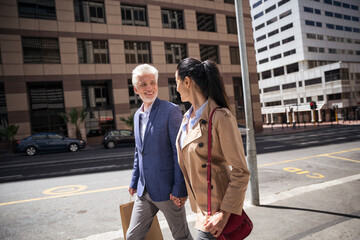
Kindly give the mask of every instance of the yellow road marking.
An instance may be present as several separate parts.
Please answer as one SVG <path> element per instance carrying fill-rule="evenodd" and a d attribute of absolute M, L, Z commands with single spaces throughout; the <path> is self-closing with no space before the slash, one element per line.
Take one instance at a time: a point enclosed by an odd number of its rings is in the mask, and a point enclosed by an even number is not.
<path fill-rule="evenodd" d="M 66 185 L 68 186 L 53 187 L 55 188 L 48 189 L 44 191 L 43 190 L 43 194 L 50 195 L 57 195 L 72 194 L 78 192 L 80 192 L 86 189 L 87 187 L 88 186 L 80 185 Z"/>
<path fill-rule="evenodd" d="M 0 206 L 10 205 L 15 204 L 29 202 L 37 201 L 41 200 L 59 198 L 69 196 L 73 196 L 86 194 L 102 192 L 109 191 L 117 190 L 121 189 L 128 188 L 128 186 L 122 186 L 118 187 L 109 188 L 94 190 L 90 191 L 80 192 L 68 194 L 59 195 L 51 196 L 46 197 L 29 199 L 17 201 L 10 202 L 4 203 L 0 203 Z"/>
<path fill-rule="evenodd" d="M 330 155 L 345 153 L 355 151 L 360 151 L 360 148 L 355 148 L 357 149 L 352 149 L 336 152 L 324 154 L 317 155 L 306 157 L 294 159 L 287 160 L 278 162 L 270 163 L 259 165 L 258 166 L 258 167 L 262 167 L 275 165 L 280 164 L 291 162 L 302 160 L 310 159 L 318 157 L 331 157 Z M 354 160 L 352 161 L 356 161 L 358 160 Z"/>
<path fill-rule="evenodd" d="M 334 156 L 329 156 L 331 155 L 327 156 L 325 157 L 327 157 L 339 159 L 349 161 L 360 163 L 360 161 L 358 160 L 356 160 L 345 158 Z"/>

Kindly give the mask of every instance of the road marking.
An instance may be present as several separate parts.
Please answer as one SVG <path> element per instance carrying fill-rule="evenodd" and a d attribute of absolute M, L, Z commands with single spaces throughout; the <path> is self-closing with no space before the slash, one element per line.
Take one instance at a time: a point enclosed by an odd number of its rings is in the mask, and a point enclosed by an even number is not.
<path fill-rule="evenodd" d="M 360 163 L 360 161 L 358 160 L 356 160 L 345 158 L 334 156 L 333 156 L 327 155 L 329 156 L 325 156 L 327 157 L 339 159 L 349 161 Z"/>
<path fill-rule="evenodd" d="M 279 148 L 285 147 L 285 145 L 280 145 L 278 146 L 264 147 L 264 149 L 268 149 Z"/>
<path fill-rule="evenodd" d="M 65 194 L 52 196 L 37 198 L 23 200 L 10 202 L 4 203 L 0 203 L 0 206 L 10 205 L 15 204 L 28 202 L 32 202 L 42 200 L 60 198 L 70 196 L 72 196 L 88 194 L 101 192 L 112 191 L 121 189 L 128 188 L 128 186 L 121 186 L 119 187 L 108 188 L 102 189 L 94 190 L 82 192 L 73 193 L 69 194 Z"/>
<path fill-rule="evenodd" d="M 309 142 L 304 142 L 298 143 L 303 145 L 307 144 L 310 144 L 319 143 L 319 141 L 307 141 Z"/>
<path fill-rule="evenodd" d="M 86 189 L 88 187 L 84 185 L 66 185 L 68 186 L 53 187 L 55 188 L 48 189 L 44 191 L 43 190 L 43 194 L 50 195 L 57 195 L 70 194 L 82 191 Z"/>

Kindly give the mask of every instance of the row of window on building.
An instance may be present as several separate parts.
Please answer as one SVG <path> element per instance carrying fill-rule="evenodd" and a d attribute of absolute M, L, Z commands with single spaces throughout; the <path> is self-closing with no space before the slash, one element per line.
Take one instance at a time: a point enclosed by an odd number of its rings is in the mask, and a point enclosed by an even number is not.
<path fill-rule="evenodd" d="M 44 38 L 22 37 L 23 59 L 25 64 L 31 64 L 52 63 L 56 64 L 61 63 L 59 46 L 59 42 L 57 38 Z M 108 40 L 86 40 L 78 39 L 77 41 L 78 57 L 79 63 L 87 63 L 106 64 L 110 63 L 109 48 Z M 124 41 L 125 61 L 127 64 L 142 63 L 152 63 L 150 42 L 146 42 Z M 168 43 L 164 42 L 166 63 L 171 64 L 179 63 L 184 58 L 188 57 L 187 44 L 175 43 Z M 215 61 L 220 65 L 219 50 L 217 45 L 200 45 L 199 46 L 201 60 L 203 61 L 209 59 Z M 240 64 L 239 47 L 229 46 L 230 58 L 231 64 Z"/>
<path fill-rule="evenodd" d="M 328 48 L 328 53 L 333 54 L 351 55 L 356 55 L 360 56 L 360 51 L 356 50 L 342 49 Z M 325 48 L 321 47 L 319 47 L 309 46 L 308 49 L 309 52 L 312 52 L 325 53 Z"/>
<path fill-rule="evenodd" d="M 334 30 L 344 31 L 351 32 L 360 33 L 360 28 L 351 27 L 347 26 L 331 24 L 330 23 L 326 23 L 326 28 Z M 305 25 L 310 26 L 318 27 L 322 28 L 323 25 L 322 22 L 320 22 L 309 20 L 305 20 Z"/>
<path fill-rule="evenodd" d="M 348 14 L 343 14 L 329 11 L 325 11 L 325 16 L 338 18 L 339 19 L 343 19 L 351 21 L 359 22 L 359 17 L 347 15 Z M 316 14 L 321 15 L 321 11 L 322 10 L 309 7 L 304 6 L 304 11 L 309 13 L 313 13 Z"/>
<path fill-rule="evenodd" d="M 275 4 L 269 7 L 264 11 L 258 12 L 260 13 L 255 14 L 253 18 L 254 20 L 264 15 L 264 13 L 266 14 L 276 9 L 276 8 L 281 6 L 290 1 L 291 0 L 282 0 L 278 2 L 277 5 Z M 262 3 L 268 1 L 266 0 L 263 1 L 261 0 L 253 4 L 252 8 L 254 9 L 255 8 L 261 5 Z"/>
<path fill-rule="evenodd" d="M 75 21 L 80 22 L 106 23 L 105 5 L 104 1 L 90 0 L 74 0 L 74 5 Z M 34 18 L 41 19 L 56 20 L 56 15 L 55 0 L 40 1 L 34 0 L 18 0 L 19 16 L 26 18 Z M 123 25 L 142 26 L 149 26 L 147 8 L 146 6 L 137 5 L 121 4 L 121 16 Z M 169 9 L 162 8 L 161 10 L 162 24 L 163 28 L 181 29 L 185 29 L 185 19 L 183 10 Z M 196 15 L 198 31 L 202 31 L 217 32 L 215 14 L 206 14 L 197 12 Z M 233 34 L 237 34 L 236 21 L 236 17 L 226 17 L 228 33 Z M 225 0 L 224 3 L 234 3 L 234 1 Z"/>

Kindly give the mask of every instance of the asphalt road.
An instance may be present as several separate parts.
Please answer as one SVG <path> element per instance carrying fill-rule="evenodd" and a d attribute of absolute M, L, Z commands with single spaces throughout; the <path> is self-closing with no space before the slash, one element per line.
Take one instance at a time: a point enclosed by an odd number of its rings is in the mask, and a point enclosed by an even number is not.
<path fill-rule="evenodd" d="M 6 169 L 14 168 L 12 174 L 21 169 L 34 173 L 32 179 L 24 179 L 16 181 L 9 179 L 0 184 L 0 239 L 8 240 L 13 239 L 84 239 L 88 240 L 93 239 L 121 239 L 122 235 L 119 211 L 119 204 L 130 201 L 127 190 L 131 175 L 132 157 L 132 149 L 122 149 L 108 150 L 97 148 L 91 148 L 74 154 L 68 153 L 45 154 L 30 158 L 20 155 L 8 155 L 0 158 L 1 165 L 0 170 L 3 177 L 7 173 Z M 351 176 L 358 175 L 360 171 L 360 127 L 323 129 L 304 133 L 257 137 L 259 186 L 261 199 L 264 204 L 271 203 L 272 199 L 280 196 L 287 195 L 298 188 L 324 184 Z M 359 195 L 357 191 L 350 192 L 348 196 L 343 196 L 350 213 L 360 210 L 359 202 L 350 202 L 351 194 Z M 123 159 L 124 163 L 117 163 L 124 166 L 123 170 L 108 171 L 111 167 L 101 170 L 98 166 L 112 166 L 106 159 L 111 159 L 118 162 Z M 196 236 L 193 226 L 193 216 L 187 203 L 187 210 L 189 225 L 194 236 Z M 320 205 L 325 205 L 330 200 L 322 198 L 322 190 L 318 189 L 318 197 L 314 200 Z M 64 166 L 71 167 L 73 174 L 57 175 L 55 170 L 64 171 Z M 255 231 L 249 239 L 268 239 L 261 237 L 260 233 Z M 170 234 L 165 225 L 163 231 L 165 239 L 172 239 Z M 48 176 L 40 175 L 47 169 L 53 169 Z M 245 203 L 249 204 L 251 197 L 249 188 Z M 163 216 L 158 214 L 161 225 L 165 222 Z M 92 173 L 91 168 L 97 168 L 97 173 Z M 75 168 L 69 163 L 80 164 Z M 340 206 L 332 206 L 336 210 Z M 334 197 L 341 197 L 341 193 Z M 35 171 L 39 171 L 38 176 Z"/>

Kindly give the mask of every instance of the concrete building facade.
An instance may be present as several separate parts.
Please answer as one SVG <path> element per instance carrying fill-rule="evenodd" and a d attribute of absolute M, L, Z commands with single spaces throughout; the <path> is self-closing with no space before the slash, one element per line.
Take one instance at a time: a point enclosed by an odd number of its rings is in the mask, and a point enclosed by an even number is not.
<path fill-rule="evenodd" d="M 245 122 L 240 63 L 236 29 L 234 1 L 225 0 L 191 0 L 187 1 L 179 0 L 50 0 L 45 1 L 27 0 L 0 1 L 0 129 L 12 124 L 20 126 L 17 138 L 25 137 L 35 132 L 62 132 L 71 137 L 76 136 L 73 124 L 66 124 L 58 114 L 62 112 L 69 113 L 74 107 L 78 110 L 86 109 L 87 117 L 80 127 L 84 138 L 102 134 L 105 129 L 126 128 L 125 124 L 120 118 L 126 118 L 140 106 L 140 99 L 134 94 L 131 82 L 131 72 L 138 64 L 147 63 L 154 65 L 159 71 L 159 98 L 179 104 L 184 112 L 187 107 L 180 99 L 176 91 L 175 76 L 176 64 L 185 57 L 195 57 L 202 60 L 211 59 L 219 64 L 233 111 L 236 115 L 239 122 Z M 249 2 L 243 0 L 247 50 L 249 66 L 255 129 L 260 132 L 262 128 L 259 94 Z"/>
<path fill-rule="evenodd" d="M 267 123 L 287 123 L 318 122 L 335 120 L 337 117 L 347 119 L 358 119 L 360 102 L 360 2 L 356 0 L 281 0 L 277 1 L 255 0 L 250 0 L 251 11 L 253 23 L 256 56 L 263 120 Z M 317 106 L 316 113 L 312 112 L 310 108 L 310 102 L 315 102 Z"/>

